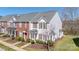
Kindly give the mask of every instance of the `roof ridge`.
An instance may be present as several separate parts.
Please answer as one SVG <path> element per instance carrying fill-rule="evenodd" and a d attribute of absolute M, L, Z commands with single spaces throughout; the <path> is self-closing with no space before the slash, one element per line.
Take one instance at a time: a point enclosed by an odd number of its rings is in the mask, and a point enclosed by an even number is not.
<path fill-rule="evenodd" d="M 34 16 L 32 20 L 41 14 L 42 13 L 38 13 L 38 14 Z"/>

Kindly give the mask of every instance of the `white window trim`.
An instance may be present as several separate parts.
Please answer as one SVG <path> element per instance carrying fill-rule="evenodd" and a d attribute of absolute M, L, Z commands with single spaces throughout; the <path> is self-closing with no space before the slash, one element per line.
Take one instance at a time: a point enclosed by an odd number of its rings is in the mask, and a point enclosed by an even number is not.
<path fill-rule="evenodd" d="M 47 28 L 47 24 L 44 22 L 42 22 L 39 23 L 39 29 L 48 29 Z M 44 23 L 45 23 L 46 28 L 44 28 Z M 40 28 L 40 24 L 41 23 L 42 27 Z"/>

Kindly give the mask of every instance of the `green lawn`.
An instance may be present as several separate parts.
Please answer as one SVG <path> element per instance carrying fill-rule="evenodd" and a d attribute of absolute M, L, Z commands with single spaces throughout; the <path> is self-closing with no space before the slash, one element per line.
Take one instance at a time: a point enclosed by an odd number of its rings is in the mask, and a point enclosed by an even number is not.
<path fill-rule="evenodd" d="M 79 47 L 77 47 L 73 41 L 73 37 L 74 38 L 79 36 L 66 35 L 65 35 L 63 39 L 56 42 L 55 45 L 54 50 L 57 51 L 79 51 Z"/>
<path fill-rule="evenodd" d="M 1 44 L 0 43 L 0 48 L 4 49 L 6 51 L 16 51 L 13 49 L 8 47 Z"/>

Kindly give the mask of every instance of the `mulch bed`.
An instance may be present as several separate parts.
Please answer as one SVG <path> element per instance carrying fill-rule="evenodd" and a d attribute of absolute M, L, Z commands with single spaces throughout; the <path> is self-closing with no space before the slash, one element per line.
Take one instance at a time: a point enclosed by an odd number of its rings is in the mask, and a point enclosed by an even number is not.
<path fill-rule="evenodd" d="M 5 41 L 5 42 L 12 44 L 17 42 L 19 41 L 10 39 Z"/>
<path fill-rule="evenodd" d="M 21 43 L 15 45 L 15 46 L 20 47 L 28 43 L 24 42 L 21 42 Z"/>
<path fill-rule="evenodd" d="M 0 37 L 0 40 L 4 40 L 3 41 L 7 39 L 9 39 L 9 37 Z"/>
<path fill-rule="evenodd" d="M 40 44 L 32 44 L 26 47 L 32 48 L 41 49 L 46 49 L 48 47 L 46 45 Z"/>

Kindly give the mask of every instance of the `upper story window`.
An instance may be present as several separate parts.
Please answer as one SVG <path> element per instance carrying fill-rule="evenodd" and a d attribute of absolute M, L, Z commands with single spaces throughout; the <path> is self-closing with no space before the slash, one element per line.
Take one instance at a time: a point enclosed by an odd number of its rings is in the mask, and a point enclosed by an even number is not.
<path fill-rule="evenodd" d="M 25 22 L 24 24 L 26 29 L 27 27 L 28 29 L 29 23 L 29 22 Z"/>
<path fill-rule="evenodd" d="M 42 29 L 43 25 L 42 27 L 42 23 L 39 23 L 39 29 Z"/>
<path fill-rule="evenodd" d="M 33 23 L 33 28 L 37 28 L 37 23 Z"/>
<path fill-rule="evenodd" d="M 43 23 L 43 29 L 47 29 L 47 24 L 45 23 Z"/>
<path fill-rule="evenodd" d="M 8 27 L 10 27 L 10 22 L 6 23 L 8 24 Z"/>
<path fill-rule="evenodd" d="M 27 28 L 27 24 L 25 22 L 25 28 Z"/>
<path fill-rule="evenodd" d="M 47 24 L 45 22 L 41 22 L 40 24 L 39 22 L 39 29 L 47 29 Z"/>
<path fill-rule="evenodd" d="M 3 21 L 2 23 L 2 27 L 4 25 Z"/>
<path fill-rule="evenodd" d="M 19 23 L 19 27 L 22 27 L 22 23 Z"/>

